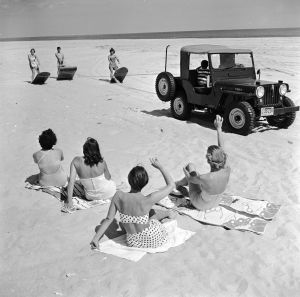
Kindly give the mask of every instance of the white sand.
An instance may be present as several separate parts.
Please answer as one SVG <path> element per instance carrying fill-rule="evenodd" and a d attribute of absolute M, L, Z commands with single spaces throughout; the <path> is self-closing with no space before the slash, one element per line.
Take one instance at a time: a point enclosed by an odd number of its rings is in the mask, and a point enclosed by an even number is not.
<path fill-rule="evenodd" d="M 145 192 L 150 191 L 162 185 L 163 180 L 158 172 L 149 166 L 148 158 L 157 155 L 177 180 L 182 174 L 182 167 L 189 161 L 195 162 L 203 173 L 209 169 L 205 161 L 205 151 L 208 145 L 216 143 L 216 133 L 211 122 L 199 115 L 194 115 L 190 122 L 181 122 L 170 117 L 169 104 L 160 102 L 155 93 L 154 86 L 156 75 L 164 68 L 164 45 L 171 44 L 169 60 L 170 72 L 179 72 L 179 50 L 182 45 L 206 43 L 227 45 L 233 47 L 254 49 L 256 66 L 262 70 L 262 79 L 288 81 L 292 90 L 290 97 L 300 105 L 300 38 L 257 38 L 251 39 L 229 39 L 129 40 L 20 42 L 0 43 L 1 157 L 1 272 L 0 296 L 65 296 L 173 296 L 231 297 L 236 296 L 300 296 L 300 268 L 299 143 L 300 116 L 289 130 L 274 130 L 265 125 L 247 137 L 230 134 L 225 134 L 232 170 L 229 192 L 282 204 L 282 208 L 263 236 L 203 225 L 183 216 L 178 217 L 178 226 L 198 232 L 186 244 L 170 250 L 166 253 L 146 255 L 138 264 L 104 254 L 91 252 L 89 245 L 95 225 L 106 215 L 107 205 L 69 215 L 60 212 L 58 202 L 46 194 L 24 189 L 24 179 L 38 171 L 32 159 L 32 153 L 39 149 L 37 138 L 41 131 L 50 127 L 57 133 L 58 145 L 65 153 L 64 167 L 67 171 L 73 157 L 81 153 L 83 143 L 88 136 L 97 138 L 114 179 L 118 183 L 125 181 L 130 168 L 138 163 L 145 165 L 150 175 L 150 183 Z M 42 63 L 41 71 L 50 71 L 56 77 L 56 61 L 54 55 L 57 45 L 62 47 L 68 65 L 78 65 L 78 71 L 74 81 L 57 81 L 50 77 L 46 85 L 36 86 L 29 84 L 31 74 L 27 60 L 27 53 L 34 46 Z M 106 81 L 109 77 L 107 58 L 108 50 L 113 45 L 123 65 L 129 67 L 129 74 L 123 85 L 111 85 Z"/>

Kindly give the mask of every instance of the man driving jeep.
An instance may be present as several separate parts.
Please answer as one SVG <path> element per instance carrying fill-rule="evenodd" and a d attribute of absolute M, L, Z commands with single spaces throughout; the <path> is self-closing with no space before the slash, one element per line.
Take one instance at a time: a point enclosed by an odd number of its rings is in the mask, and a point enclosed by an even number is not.
<path fill-rule="evenodd" d="M 206 60 L 202 60 L 201 62 L 201 66 L 196 69 L 197 73 L 197 85 L 201 87 L 208 87 L 209 85 L 209 78 L 210 72 L 208 68 L 208 61 Z"/>

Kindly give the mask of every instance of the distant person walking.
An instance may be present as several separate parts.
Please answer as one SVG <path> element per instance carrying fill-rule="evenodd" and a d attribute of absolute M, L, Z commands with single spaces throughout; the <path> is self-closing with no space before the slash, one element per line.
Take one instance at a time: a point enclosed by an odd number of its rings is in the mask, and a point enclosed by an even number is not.
<path fill-rule="evenodd" d="M 118 65 L 119 63 L 120 65 L 120 62 L 118 58 L 115 53 L 115 51 L 112 47 L 110 50 L 110 53 L 108 57 L 109 65 L 110 74 L 110 78 L 116 80 L 115 76 L 114 78 L 114 73 L 119 67 Z M 117 63 L 118 62 L 118 64 Z"/>
<path fill-rule="evenodd" d="M 59 72 L 60 67 L 63 67 L 64 65 L 64 55 L 61 51 L 61 47 L 57 47 L 57 53 L 56 51 L 55 55 L 57 59 L 57 63 L 58 71 Z"/>
<path fill-rule="evenodd" d="M 28 54 L 29 65 L 32 72 L 32 81 L 34 80 L 35 76 L 39 73 L 41 72 L 39 70 L 40 62 L 36 54 L 35 55 L 35 50 L 33 47 L 30 51 L 30 54 Z"/>

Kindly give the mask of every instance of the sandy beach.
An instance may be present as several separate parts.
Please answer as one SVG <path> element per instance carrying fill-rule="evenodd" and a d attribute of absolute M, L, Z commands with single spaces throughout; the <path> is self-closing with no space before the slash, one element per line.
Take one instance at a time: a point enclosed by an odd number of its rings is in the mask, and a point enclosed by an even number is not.
<path fill-rule="evenodd" d="M 135 40 L 108 40 L 12 42 L 0 42 L 1 138 L 1 225 L 0 296 L 48 297 L 53 296 L 88 297 L 126 297 L 166 296 L 175 297 L 232 297 L 238 296 L 261 297 L 300 297 L 300 173 L 299 169 L 300 145 L 300 114 L 289 129 L 278 130 L 263 123 L 256 127 L 253 133 L 245 137 L 229 133 L 224 134 L 232 171 L 228 192 L 255 199 L 263 199 L 283 205 L 275 218 L 267 227 L 264 235 L 260 236 L 249 232 L 229 231 L 222 228 L 201 224 L 185 216 L 176 216 L 179 227 L 197 232 L 184 244 L 161 254 L 148 254 L 136 263 L 102 253 L 91 251 L 89 245 L 95 226 L 106 216 L 108 205 L 68 214 L 61 213 L 59 202 L 49 195 L 23 188 L 26 178 L 39 171 L 31 156 L 39 148 L 38 137 L 43 130 L 50 128 L 57 134 L 57 146 L 63 150 L 65 157 L 63 167 L 67 172 L 74 156 L 82 154 L 82 145 L 88 136 L 96 138 L 116 184 L 125 183 L 128 190 L 127 176 L 130 169 L 137 164 L 145 165 L 151 179 L 144 192 L 148 193 L 160 187 L 164 182 L 158 171 L 150 166 L 149 157 L 157 156 L 176 180 L 183 175 L 182 168 L 187 162 L 194 161 L 202 174 L 210 169 L 205 159 L 207 145 L 216 144 L 216 132 L 211 118 L 194 112 L 190 121 L 178 121 L 171 117 L 168 103 L 161 102 L 156 95 L 154 86 L 157 74 L 164 70 L 164 47 L 170 43 L 168 70 L 179 75 L 179 50 L 183 45 L 207 43 L 254 50 L 255 68 L 261 68 L 261 79 L 287 82 L 292 90 L 288 96 L 300 105 L 300 37 L 276 38 Z M 114 47 L 122 65 L 128 67 L 129 72 L 123 84 L 110 84 L 107 56 L 110 47 Z M 41 70 L 50 72 L 51 76 L 44 86 L 30 85 L 31 72 L 28 65 L 27 55 L 33 46 L 41 62 Z M 61 46 L 68 66 L 77 66 L 78 70 L 73 81 L 56 81 L 56 60 L 54 55 L 57 46 Z"/>

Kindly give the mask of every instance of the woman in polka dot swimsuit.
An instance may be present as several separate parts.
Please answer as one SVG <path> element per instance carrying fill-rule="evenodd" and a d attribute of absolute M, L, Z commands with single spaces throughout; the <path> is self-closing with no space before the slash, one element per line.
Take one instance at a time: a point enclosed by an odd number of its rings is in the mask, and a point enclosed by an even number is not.
<path fill-rule="evenodd" d="M 175 214 L 171 211 L 157 211 L 155 212 L 151 209 L 153 205 L 168 195 L 174 188 L 175 184 L 172 178 L 156 158 L 150 160 L 152 166 L 160 171 L 164 178 L 167 185 L 160 190 L 146 196 L 141 193 L 141 190 L 148 184 L 148 175 L 143 166 L 137 166 L 132 169 L 127 177 L 132 190 L 128 193 L 117 191 L 112 200 L 106 219 L 102 221 L 95 235 L 90 244 L 92 249 L 99 249 L 99 241 L 107 229 L 114 219 L 115 215 L 119 210 L 120 217 L 120 221 L 123 225 L 126 231 L 127 244 L 132 247 L 147 248 L 155 248 L 164 244 L 167 240 L 167 233 L 164 227 L 159 221 L 165 218 L 173 218 Z M 152 211 L 156 214 L 150 216 Z"/>

